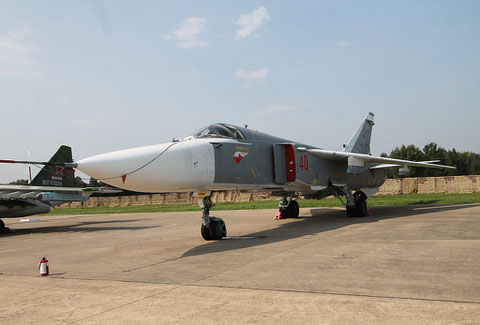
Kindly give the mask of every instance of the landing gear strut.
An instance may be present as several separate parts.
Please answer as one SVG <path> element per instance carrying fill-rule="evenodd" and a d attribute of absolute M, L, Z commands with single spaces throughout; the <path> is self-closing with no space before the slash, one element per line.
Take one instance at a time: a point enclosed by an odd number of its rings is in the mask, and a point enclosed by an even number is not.
<path fill-rule="evenodd" d="M 341 188 L 344 193 L 347 200 L 346 206 L 346 210 L 348 217 L 365 217 L 367 214 L 367 202 L 366 204 L 367 197 L 362 191 L 358 191 L 353 194 L 350 189 L 346 188 Z"/>
<path fill-rule="evenodd" d="M 205 196 L 201 202 L 201 204 L 199 203 L 202 209 L 202 220 L 201 231 L 202 237 L 206 240 L 220 240 L 227 235 L 226 227 L 225 223 L 221 218 L 213 217 L 209 216 L 209 212 L 213 205 L 212 201 L 210 196 Z"/>
<path fill-rule="evenodd" d="M 297 201 L 293 199 L 293 194 L 291 195 L 290 196 L 288 201 L 286 197 L 282 198 L 279 204 L 279 210 L 283 218 L 298 218 L 299 214 L 299 205 Z"/>

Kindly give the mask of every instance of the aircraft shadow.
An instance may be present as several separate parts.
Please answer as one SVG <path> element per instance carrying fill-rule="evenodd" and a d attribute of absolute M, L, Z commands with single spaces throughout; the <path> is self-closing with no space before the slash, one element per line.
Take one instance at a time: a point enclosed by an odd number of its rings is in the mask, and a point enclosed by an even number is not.
<path fill-rule="evenodd" d="M 180 258 L 210 254 L 269 244 L 305 236 L 309 236 L 355 224 L 372 223 L 381 220 L 404 217 L 438 211 L 453 211 L 474 206 L 480 206 L 480 204 L 464 204 L 460 205 L 443 205 L 439 206 L 425 205 L 393 206 L 379 206 L 369 208 L 369 215 L 362 218 L 348 218 L 344 210 L 338 210 L 327 208 L 314 208 L 310 210 L 311 216 L 303 214 L 296 221 L 281 224 L 274 228 L 258 232 L 242 235 L 239 239 L 243 237 L 252 238 L 247 240 L 225 240 L 210 242 L 195 247 L 185 252 Z M 273 225 L 276 222 L 272 220 Z"/>
<path fill-rule="evenodd" d="M 123 220 L 112 220 L 104 221 L 100 220 L 96 221 L 89 221 L 77 222 L 71 225 L 53 226 L 41 227 L 41 224 L 36 224 L 35 228 L 17 229 L 13 228 L 12 232 L 0 235 L 3 237 L 16 236 L 36 233 L 42 234 L 45 233 L 84 232 L 106 231 L 111 230 L 140 230 L 153 228 L 157 228 L 160 226 L 147 226 L 143 227 L 135 226 L 107 226 L 110 224 L 120 224 L 140 221 L 141 219 L 130 219 L 126 220 L 122 219 Z"/>

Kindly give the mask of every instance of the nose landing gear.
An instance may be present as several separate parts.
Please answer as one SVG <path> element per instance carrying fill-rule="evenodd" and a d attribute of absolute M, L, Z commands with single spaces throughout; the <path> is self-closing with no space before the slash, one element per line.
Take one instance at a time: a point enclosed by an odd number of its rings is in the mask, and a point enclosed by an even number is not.
<path fill-rule="evenodd" d="M 199 200 L 199 204 L 202 209 L 202 218 L 201 233 L 202 237 L 206 240 L 220 240 L 227 235 L 226 226 L 225 222 L 220 218 L 214 217 L 209 216 L 210 209 L 213 205 L 210 195 L 203 197 L 202 201 Z"/>

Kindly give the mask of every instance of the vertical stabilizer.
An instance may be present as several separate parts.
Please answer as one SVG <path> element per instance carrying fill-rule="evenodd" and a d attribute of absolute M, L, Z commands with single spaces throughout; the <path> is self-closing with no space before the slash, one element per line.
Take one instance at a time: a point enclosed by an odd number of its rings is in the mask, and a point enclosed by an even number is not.
<path fill-rule="evenodd" d="M 71 187 L 75 187 L 75 182 L 74 169 L 70 167 L 67 167 L 59 165 L 45 165 L 32 181 L 29 185 L 44 186 L 50 186 Z M 49 161 L 51 163 L 69 163 L 73 162 L 72 155 L 71 147 L 62 145 Z"/>
<path fill-rule="evenodd" d="M 358 128 L 348 143 L 345 147 L 343 151 L 348 152 L 366 154 L 371 154 L 370 145 L 372 130 L 374 123 L 374 114 L 371 112 L 369 112 L 365 119 Z"/>

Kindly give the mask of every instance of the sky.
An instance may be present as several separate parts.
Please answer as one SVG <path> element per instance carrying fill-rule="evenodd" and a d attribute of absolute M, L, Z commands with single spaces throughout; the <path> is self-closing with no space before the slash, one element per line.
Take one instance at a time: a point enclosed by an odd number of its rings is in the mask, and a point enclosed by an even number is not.
<path fill-rule="evenodd" d="M 480 153 L 480 1 L 367 1 L 200 1 L 92 0 L 52 1 L 2 0 L 0 4 L 0 86 L 1 134 L 0 158 L 48 160 L 61 144 L 71 145 L 76 160 L 111 151 L 165 142 L 186 136 L 206 125 L 217 122 L 245 125 L 281 137 L 331 150 L 339 150 L 370 110 L 376 114 L 372 142 L 372 154 L 388 153 L 397 146 L 411 144 L 421 147 L 432 141 L 445 148 Z M 27 166 L 2 165 L 0 169 L 0 184 L 27 177 Z"/>

